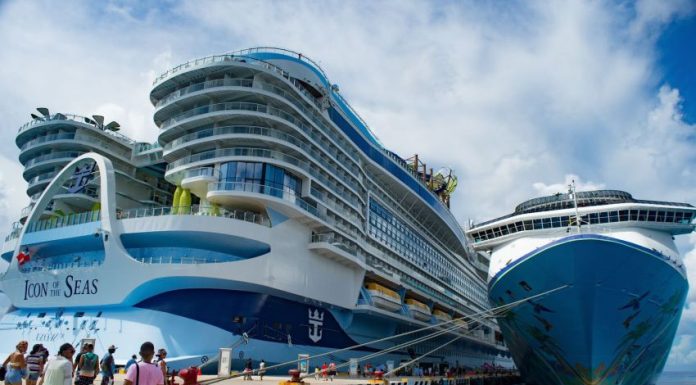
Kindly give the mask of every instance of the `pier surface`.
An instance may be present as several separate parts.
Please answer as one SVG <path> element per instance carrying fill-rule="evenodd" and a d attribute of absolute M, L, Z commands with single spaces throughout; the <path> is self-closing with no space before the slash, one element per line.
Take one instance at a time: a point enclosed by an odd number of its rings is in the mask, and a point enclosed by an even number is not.
<path fill-rule="evenodd" d="M 489 375 L 479 374 L 477 375 L 469 375 L 462 377 L 448 379 L 444 377 L 435 376 L 431 377 L 392 377 L 388 379 L 390 385 L 504 385 L 513 385 L 522 384 L 518 376 L 510 375 Z M 313 377 L 308 377 L 303 380 L 306 385 L 372 385 L 381 383 L 364 377 L 354 377 L 338 376 L 332 381 L 325 381 L 321 379 L 317 380 Z M 222 380 L 218 382 L 214 382 L 214 385 L 277 385 L 290 379 L 290 376 L 281 376 L 275 375 L 265 376 L 262 382 L 255 374 L 252 381 L 244 380 L 240 377 Z M 199 382 L 207 382 L 218 377 L 214 375 L 201 375 L 197 377 Z M 115 385 L 122 385 L 126 374 L 115 374 Z M 182 385 L 183 381 L 177 377 L 176 381 L 178 385 Z M 101 379 L 98 377 L 94 383 L 99 384 Z"/>

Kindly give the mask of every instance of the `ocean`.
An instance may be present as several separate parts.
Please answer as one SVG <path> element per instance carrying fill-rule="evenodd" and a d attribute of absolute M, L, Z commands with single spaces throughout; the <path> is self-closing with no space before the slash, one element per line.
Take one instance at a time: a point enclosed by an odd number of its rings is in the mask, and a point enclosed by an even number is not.
<path fill-rule="evenodd" d="M 657 385 L 696 385 L 696 371 L 666 371 L 662 373 L 662 374 L 657 383 Z"/>

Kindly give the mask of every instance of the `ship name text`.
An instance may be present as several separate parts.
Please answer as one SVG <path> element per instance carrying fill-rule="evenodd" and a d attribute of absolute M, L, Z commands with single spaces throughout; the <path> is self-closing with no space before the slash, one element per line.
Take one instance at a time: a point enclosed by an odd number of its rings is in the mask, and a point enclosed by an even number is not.
<path fill-rule="evenodd" d="M 98 279 L 76 279 L 72 274 L 65 277 L 62 286 L 60 281 L 55 281 L 33 282 L 25 279 L 24 292 L 24 300 L 35 298 L 54 297 L 64 296 L 66 298 L 70 298 L 74 296 L 89 295 L 94 295 L 98 293 Z"/>

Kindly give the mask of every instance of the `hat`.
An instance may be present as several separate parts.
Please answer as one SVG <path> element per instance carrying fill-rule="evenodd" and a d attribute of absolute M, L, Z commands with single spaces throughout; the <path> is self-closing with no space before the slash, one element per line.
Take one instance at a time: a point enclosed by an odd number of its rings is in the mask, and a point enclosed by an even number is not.
<path fill-rule="evenodd" d="M 110 345 L 107 350 L 113 350 L 111 349 L 116 350 L 117 348 L 117 347 L 113 345 Z"/>

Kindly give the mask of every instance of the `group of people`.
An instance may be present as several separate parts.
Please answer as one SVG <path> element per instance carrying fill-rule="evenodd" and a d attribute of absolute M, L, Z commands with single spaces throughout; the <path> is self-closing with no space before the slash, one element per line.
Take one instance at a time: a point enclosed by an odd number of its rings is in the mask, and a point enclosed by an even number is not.
<path fill-rule="evenodd" d="M 315 379 L 319 381 L 319 376 L 321 373 L 321 376 L 324 381 L 329 381 L 327 380 L 333 381 L 337 373 L 336 363 L 331 362 L 328 366 L 325 361 L 321 367 L 321 371 L 317 366 L 315 369 Z"/>
<path fill-rule="evenodd" d="M 253 368 L 253 364 L 250 358 L 246 361 L 243 373 L 243 380 L 252 380 Z M 260 380 L 263 380 L 263 376 L 265 375 L 266 369 L 266 365 L 265 360 L 262 359 L 259 364 L 258 374 Z"/>
<path fill-rule="evenodd" d="M 0 372 L 4 372 L 4 379 L 5 385 L 23 385 L 23 379 L 26 385 L 93 385 L 97 375 L 101 373 L 101 385 L 113 385 L 116 368 L 114 354 L 117 348 L 113 345 L 109 346 L 105 355 L 100 360 L 98 355 L 94 353 L 94 346 L 89 343 L 83 344 L 80 352 L 76 354 L 76 350 L 70 342 L 61 345 L 56 355 L 51 356 L 46 348 L 40 344 L 35 344 L 27 355 L 29 345 L 27 341 L 20 341 L 16 346 L 16 350 L 4 360 Z M 155 355 L 155 347 L 150 341 L 141 345 L 140 351 L 141 361 L 137 362 L 135 354 L 127 364 L 124 385 L 169 385 L 167 377 L 166 351 L 162 348 Z M 156 356 L 157 360 L 153 361 Z"/>

